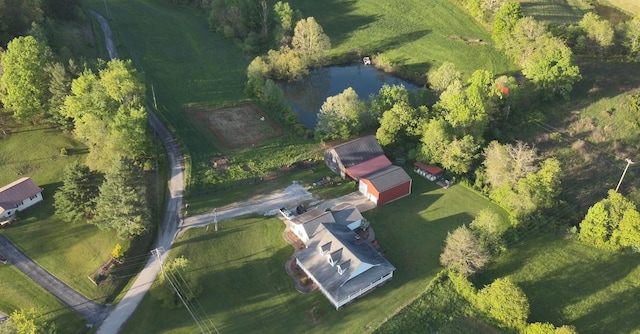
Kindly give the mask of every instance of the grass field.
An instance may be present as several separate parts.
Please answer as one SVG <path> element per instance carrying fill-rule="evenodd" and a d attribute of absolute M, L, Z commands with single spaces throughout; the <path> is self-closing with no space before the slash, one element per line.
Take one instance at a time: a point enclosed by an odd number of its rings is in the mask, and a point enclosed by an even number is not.
<path fill-rule="evenodd" d="M 603 0 L 605 1 L 600 0 L 599 2 L 613 6 L 618 8 L 624 11 L 630 15 L 630 16 L 634 16 L 640 14 L 640 2 L 636 0 Z"/>
<path fill-rule="evenodd" d="M 85 321 L 71 309 L 37 285 L 13 266 L 0 264 L 0 311 L 9 314 L 15 310 L 35 308 L 37 313 L 43 316 L 45 320 L 55 322 L 58 330 L 57 332 L 61 334 L 85 333 Z"/>
<path fill-rule="evenodd" d="M 586 12 L 592 8 L 589 4 L 587 0 L 519 0 L 522 6 L 525 16 L 532 16 L 538 20 L 548 23 L 552 23 L 563 24 L 563 23 L 574 24 L 580 21 Z"/>
<path fill-rule="evenodd" d="M 314 16 L 331 39 L 333 48 L 332 53 L 336 55 L 357 51 L 365 55 L 381 53 L 389 60 L 401 67 L 400 72 L 405 76 L 412 79 L 425 79 L 425 73 L 446 61 L 454 62 L 465 77 L 477 69 L 488 69 L 499 75 L 516 70 L 515 66 L 500 52 L 493 48 L 489 33 L 450 0 L 407 0 L 385 1 L 365 0 L 359 1 L 341 0 L 319 1 L 291 0 L 291 6 L 302 11 L 303 16 Z M 451 37 L 467 37 L 487 41 L 488 45 L 469 44 Z"/>
<path fill-rule="evenodd" d="M 574 325 L 579 333 L 628 333 L 640 331 L 640 318 L 636 317 L 640 310 L 640 306 L 637 302 L 640 297 L 640 258 L 636 255 L 626 255 L 598 250 L 558 236 L 544 236 L 522 243 L 497 260 L 483 273 L 477 279 L 479 285 L 490 283 L 494 278 L 508 276 L 522 288 L 530 301 L 531 311 L 529 322 L 541 321 L 550 322 L 558 325 L 567 324 Z"/>
<path fill-rule="evenodd" d="M 496 208 L 486 200 L 460 185 L 445 190 L 422 178 L 414 177 L 412 195 L 365 213 L 375 231 L 379 244 L 385 249 L 388 259 L 397 269 L 391 282 L 358 301 L 337 312 L 318 291 L 307 296 L 294 291 L 292 280 L 285 274 L 284 263 L 292 254 L 292 248 L 281 239 L 284 225 L 278 218 L 248 217 L 222 222 L 219 233 L 204 229 L 190 230 L 176 241 L 172 256 L 185 255 L 191 262 L 191 269 L 204 288 L 197 304 L 202 316 L 213 323 L 221 333 L 263 332 L 267 333 L 300 332 L 324 333 L 330 331 L 340 333 L 355 333 L 370 332 L 401 308 L 422 293 L 430 280 L 440 269 L 438 258 L 447 232 L 464 223 L 468 223 L 478 210 L 488 207 Z M 169 310 L 160 308 L 148 295 L 127 324 L 123 333 L 193 333 L 197 327 L 185 309 Z M 314 307 L 317 313 L 311 314 Z"/>

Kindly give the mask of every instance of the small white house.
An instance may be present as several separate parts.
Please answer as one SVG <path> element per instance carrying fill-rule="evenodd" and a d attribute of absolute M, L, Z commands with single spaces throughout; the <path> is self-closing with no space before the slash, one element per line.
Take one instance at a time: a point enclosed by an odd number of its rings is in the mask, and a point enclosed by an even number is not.
<path fill-rule="evenodd" d="M 0 224 L 4 225 L 12 220 L 18 211 L 22 211 L 35 204 L 43 200 L 42 193 L 42 189 L 37 185 L 28 177 L 24 177 L 5 186 L 0 189 Z"/>

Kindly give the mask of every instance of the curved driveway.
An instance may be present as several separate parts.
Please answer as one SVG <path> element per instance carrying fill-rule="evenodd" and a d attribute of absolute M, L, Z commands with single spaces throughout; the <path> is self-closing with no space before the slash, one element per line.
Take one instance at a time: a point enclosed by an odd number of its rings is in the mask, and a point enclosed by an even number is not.
<path fill-rule="evenodd" d="M 150 123 L 161 141 L 167 153 L 171 172 L 169 184 L 169 196 L 165 213 L 165 217 L 160 229 L 158 240 L 155 247 L 168 250 L 178 230 L 178 214 L 182 205 L 184 189 L 184 163 L 183 156 L 175 139 L 152 111 L 147 108 Z M 102 323 L 97 332 L 101 334 L 113 334 L 118 332 L 122 326 L 131 315 L 155 280 L 160 270 L 160 266 L 155 257 L 151 257 L 131 287 L 122 299 Z M 97 18 L 103 31 L 107 48 L 111 59 L 118 57 L 112 38 L 110 26 L 104 17 L 93 10 L 93 15 Z M 161 261 L 167 254 L 163 253 Z"/>

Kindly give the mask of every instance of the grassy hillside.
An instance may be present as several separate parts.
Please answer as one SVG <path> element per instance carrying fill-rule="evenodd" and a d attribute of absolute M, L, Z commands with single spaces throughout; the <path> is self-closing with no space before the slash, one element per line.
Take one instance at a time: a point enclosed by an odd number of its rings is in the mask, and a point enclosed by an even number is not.
<path fill-rule="evenodd" d="M 587 12 L 592 8 L 587 0 L 519 0 L 522 6 L 525 16 L 532 16 L 538 20 L 548 23 L 554 23 L 561 24 L 565 23 L 570 24 L 574 24 L 580 21 L 586 12 Z"/>
<path fill-rule="evenodd" d="M 574 325 L 580 333 L 628 333 L 640 331 L 640 320 L 637 316 L 640 306 L 637 301 L 640 296 L 640 258 L 636 255 L 626 255 L 594 249 L 577 242 L 564 239 L 560 236 L 547 236 L 525 242 L 511 250 L 505 255 L 497 259 L 494 264 L 477 278 L 479 285 L 489 284 L 495 278 L 508 276 L 523 289 L 529 299 L 531 307 L 530 322 L 541 321 L 550 322 L 557 325 L 566 324 Z"/>
<path fill-rule="evenodd" d="M 489 33 L 450 0 L 401 0 L 385 1 L 365 0 L 357 1 L 339 0 L 317 1 L 291 0 L 291 6 L 302 11 L 303 16 L 314 16 L 331 38 L 334 55 L 358 50 L 364 55 L 380 53 L 388 60 L 400 66 L 403 74 L 411 78 L 424 78 L 425 73 L 446 61 L 452 61 L 465 76 L 477 69 L 488 69 L 498 74 L 502 74 L 515 70 L 514 65 L 501 53 L 493 48 Z M 459 37 L 482 39 L 487 45 L 464 43 Z"/>
<path fill-rule="evenodd" d="M 440 268 L 438 260 L 447 232 L 464 223 L 469 223 L 478 210 L 488 207 L 496 208 L 486 200 L 460 185 L 445 190 L 422 178 L 415 176 L 412 195 L 366 213 L 379 243 L 385 250 L 388 260 L 397 268 L 392 281 L 358 301 L 337 312 L 319 291 L 306 296 L 294 290 L 293 283 L 284 271 L 284 264 L 294 250 L 282 240 L 283 223 L 276 218 L 254 217 L 242 218 L 222 222 L 219 233 L 204 229 L 190 230 L 176 241 L 172 256 L 184 255 L 191 261 L 190 269 L 205 289 L 195 303 L 201 317 L 214 324 L 221 333 L 236 333 L 259 332 L 272 333 L 295 332 L 325 333 L 329 331 L 340 333 L 355 333 L 370 332 L 421 293 Z M 198 329 L 185 309 L 169 310 L 159 307 L 156 301 L 147 296 L 122 333 L 158 332 L 169 333 L 192 333 Z"/>

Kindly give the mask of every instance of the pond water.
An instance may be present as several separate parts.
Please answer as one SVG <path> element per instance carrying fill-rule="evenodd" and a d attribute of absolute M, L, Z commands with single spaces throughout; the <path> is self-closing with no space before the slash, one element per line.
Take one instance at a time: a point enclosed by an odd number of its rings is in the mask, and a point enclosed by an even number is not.
<path fill-rule="evenodd" d="M 376 69 L 374 67 L 359 64 L 347 66 L 334 66 L 321 68 L 310 71 L 309 75 L 302 80 L 298 81 L 278 84 L 283 91 L 285 99 L 291 104 L 296 113 L 301 124 L 314 131 L 316 125 L 318 112 L 327 97 L 337 95 L 343 92 L 346 88 L 351 87 L 355 90 L 361 100 L 366 100 L 372 94 L 377 94 L 384 84 L 393 85 L 403 84 L 409 91 L 417 90 L 421 87 Z"/>

